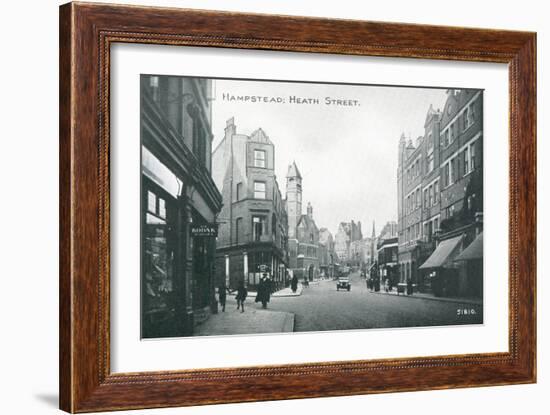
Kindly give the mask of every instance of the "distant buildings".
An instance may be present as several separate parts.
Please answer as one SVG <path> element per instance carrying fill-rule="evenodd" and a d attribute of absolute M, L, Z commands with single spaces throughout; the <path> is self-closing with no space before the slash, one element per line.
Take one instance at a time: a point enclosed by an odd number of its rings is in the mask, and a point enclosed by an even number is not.
<path fill-rule="evenodd" d="M 391 286 L 394 287 L 399 281 L 398 252 L 398 227 L 396 222 L 392 221 L 386 223 L 377 239 L 377 259 L 379 276 L 382 283 L 387 279 Z"/>
<path fill-rule="evenodd" d="M 424 124 L 425 134 L 417 138 L 415 144 L 402 135 L 399 142 L 397 180 L 398 194 L 398 249 L 400 282 L 406 282 L 409 278 L 420 290 L 432 290 L 439 295 L 463 295 L 480 296 L 482 287 L 482 271 L 479 266 L 467 261 L 455 261 L 456 256 L 469 245 L 482 230 L 483 194 L 482 159 L 483 123 L 483 112 L 482 90 L 449 90 L 443 111 L 429 108 Z"/>
<path fill-rule="evenodd" d="M 326 228 L 321 228 L 319 232 L 319 265 L 322 277 L 333 278 L 334 276 L 334 266 L 337 261 L 335 249 L 335 244 L 333 236 L 331 232 Z"/>
<path fill-rule="evenodd" d="M 361 242 L 363 238 L 361 228 L 361 222 L 356 223 L 352 220 L 351 222 L 341 222 L 339 225 L 338 230 L 335 236 L 335 251 L 339 261 L 343 265 L 349 265 L 356 264 L 360 262 L 361 253 L 363 248 Z"/>
<path fill-rule="evenodd" d="M 274 171 L 275 147 L 261 127 L 249 135 L 238 134 L 233 118 L 227 120 L 224 137 L 213 153 L 213 178 L 223 196 L 223 207 L 218 220 L 220 224 L 218 234 L 216 256 L 216 268 L 219 282 L 224 280 L 229 287 L 236 288 L 239 281 L 244 280 L 247 285 L 253 287 L 258 284 L 260 277 L 260 266 L 265 265 L 271 271 L 274 287 L 284 286 L 288 259 L 288 219 L 283 198 Z"/>

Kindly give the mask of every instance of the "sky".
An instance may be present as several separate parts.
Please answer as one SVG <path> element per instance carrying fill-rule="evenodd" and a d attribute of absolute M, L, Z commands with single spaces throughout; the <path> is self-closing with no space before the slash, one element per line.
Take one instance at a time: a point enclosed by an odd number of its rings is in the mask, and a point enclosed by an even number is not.
<path fill-rule="evenodd" d="M 284 198 L 286 189 L 286 176 L 288 165 L 295 161 L 303 177 L 303 214 L 309 201 L 313 207 L 313 215 L 318 228 L 326 227 L 335 235 L 339 222 L 362 221 L 363 236 L 371 236 L 373 220 L 378 234 L 386 221 L 397 220 L 397 192 L 396 175 L 399 137 L 403 133 L 414 140 L 424 133 L 424 123 L 429 106 L 442 109 L 446 99 L 446 88 L 427 88 L 259 81 L 227 80 L 214 80 L 212 110 L 213 149 L 221 141 L 228 118 L 234 117 L 237 133 L 248 135 L 261 127 L 275 145 L 275 173 Z"/>

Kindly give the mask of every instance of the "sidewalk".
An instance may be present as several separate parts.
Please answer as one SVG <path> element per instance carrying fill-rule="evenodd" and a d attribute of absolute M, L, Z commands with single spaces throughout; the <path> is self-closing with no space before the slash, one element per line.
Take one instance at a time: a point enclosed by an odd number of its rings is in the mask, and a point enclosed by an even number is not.
<path fill-rule="evenodd" d="M 298 283 L 296 292 L 293 292 L 290 287 L 287 287 L 275 292 L 270 296 L 274 297 L 286 297 L 299 296 L 301 295 L 303 290 L 303 285 Z"/>
<path fill-rule="evenodd" d="M 245 302 L 245 312 L 243 313 L 236 309 L 236 301 L 232 301 L 228 298 L 226 305 L 226 311 L 222 312 L 220 308 L 217 314 L 212 314 L 207 320 L 195 327 L 195 331 L 194 336 L 223 335 L 266 333 L 273 333 L 294 332 L 294 313 L 266 310 L 257 307 L 254 301 L 254 296 L 249 296 Z"/>
<path fill-rule="evenodd" d="M 430 300 L 444 302 L 448 302 L 464 304 L 469 304 L 481 306 L 483 305 L 483 300 L 474 298 L 452 297 L 436 297 L 435 295 L 426 293 L 415 292 L 411 295 L 402 294 L 398 294 L 396 290 L 385 292 L 381 287 L 381 291 L 378 292 L 374 291 L 368 291 L 371 293 L 382 295 L 390 295 L 410 298 Z"/>

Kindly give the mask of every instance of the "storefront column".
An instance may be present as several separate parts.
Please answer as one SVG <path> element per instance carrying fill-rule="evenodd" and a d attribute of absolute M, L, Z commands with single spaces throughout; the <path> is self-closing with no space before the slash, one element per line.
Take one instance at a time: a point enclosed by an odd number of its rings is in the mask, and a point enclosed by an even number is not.
<path fill-rule="evenodd" d="M 176 317 L 176 326 L 174 335 L 181 336 L 193 335 L 193 321 L 192 300 L 191 287 L 192 265 L 192 244 L 189 232 L 189 215 L 190 211 L 187 205 L 187 199 L 183 196 L 179 196 L 177 202 L 177 222 L 176 227 L 177 231 L 177 246 L 175 258 L 175 265 L 176 277 L 174 281 L 174 289 L 176 297 L 175 307 Z"/>
<path fill-rule="evenodd" d="M 186 241 L 185 245 L 186 249 L 185 256 L 185 282 L 186 304 L 186 325 L 190 335 L 193 333 L 194 326 L 193 303 L 193 239 L 190 234 L 190 225 L 192 222 L 192 212 L 190 204 L 186 202 L 185 207 L 185 222 L 186 230 L 185 235 Z"/>
<path fill-rule="evenodd" d="M 226 287 L 230 287 L 230 271 L 229 273 L 230 268 L 229 255 L 225 255 L 225 283 Z"/>
<path fill-rule="evenodd" d="M 243 277 L 245 285 L 246 287 L 248 284 L 248 256 L 246 251 L 244 251 L 243 254 Z"/>

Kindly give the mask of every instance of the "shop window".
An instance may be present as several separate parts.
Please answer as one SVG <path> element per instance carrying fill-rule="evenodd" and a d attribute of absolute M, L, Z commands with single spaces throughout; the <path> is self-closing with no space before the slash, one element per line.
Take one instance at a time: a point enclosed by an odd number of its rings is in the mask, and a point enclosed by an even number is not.
<path fill-rule="evenodd" d="M 169 218 L 174 216 L 172 202 L 158 195 L 156 191 L 146 189 L 146 208 L 143 212 L 144 226 L 142 236 L 142 272 L 141 276 L 142 282 L 142 337 L 156 337 L 164 335 L 172 335 L 172 328 L 175 303 L 173 282 L 174 274 L 175 240 L 174 224 L 169 222 Z"/>

